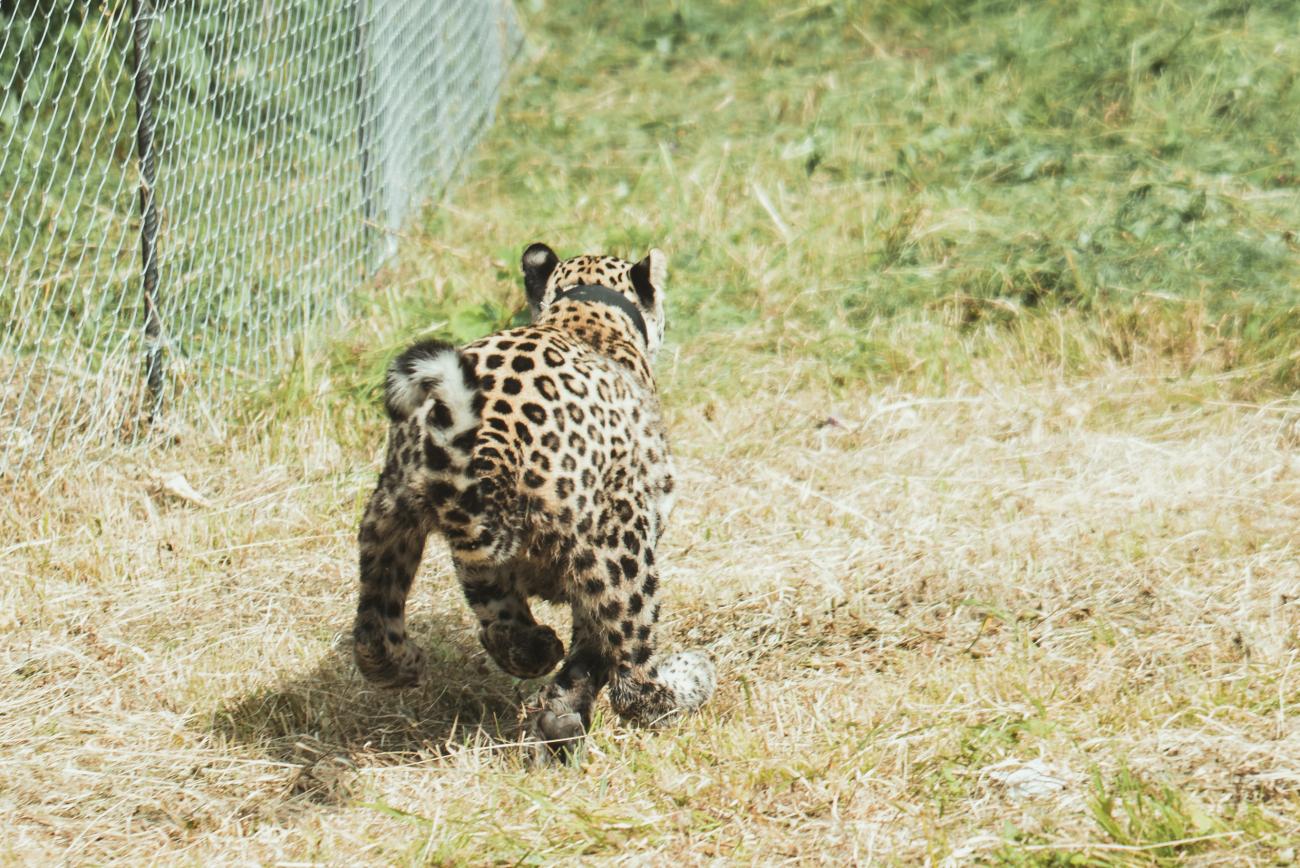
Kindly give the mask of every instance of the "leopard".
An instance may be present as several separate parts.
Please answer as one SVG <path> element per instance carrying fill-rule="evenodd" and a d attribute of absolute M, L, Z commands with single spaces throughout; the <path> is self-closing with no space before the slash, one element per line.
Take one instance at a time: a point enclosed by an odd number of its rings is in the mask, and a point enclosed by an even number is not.
<path fill-rule="evenodd" d="M 580 761 L 597 697 L 604 688 L 614 713 L 626 723 L 653 727 L 700 709 L 716 692 L 716 669 L 708 652 L 696 648 L 660 656 L 655 639 L 662 612 L 658 546 L 676 498 L 674 467 L 652 365 L 664 342 L 667 258 L 657 247 L 635 262 L 600 253 L 561 259 L 541 242 L 528 245 L 520 258 L 529 321 L 457 347 L 441 340 L 420 340 L 397 355 L 386 371 L 383 400 L 389 423 L 383 470 L 362 514 L 358 534 L 360 586 L 352 637 L 354 663 L 366 680 L 381 687 L 402 688 L 421 684 L 425 655 L 406 632 L 407 598 L 430 535 L 445 539 L 463 596 L 477 622 L 479 643 L 499 669 L 520 680 L 554 677 L 520 709 L 524 739 L 536 764 Z M 529 603 L 535 599 L 569 606 L 573 622 L 567 649 L 553 627 L 537 622 Z"/>

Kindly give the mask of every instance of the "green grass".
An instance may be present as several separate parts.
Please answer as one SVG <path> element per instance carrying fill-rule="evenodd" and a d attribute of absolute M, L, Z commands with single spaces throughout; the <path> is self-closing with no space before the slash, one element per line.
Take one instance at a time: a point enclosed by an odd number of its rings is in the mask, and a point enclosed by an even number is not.
<path fill-rule="evenodd" d="M 474 331 L 463 315 L 487 299 L 495 304 L 484 329 L 519 306 L 514 262 L 527 239 L 545 239 L 562 251 L 667 249 L 674 269 L 672 328 L 678 342 L 753 324 L 753 349 L 818 359 L 829 382 L 927 380 L 944 389 L 942 372 L 985 350 L 988 330 L 1049 331 L 1063 314 L 1080 346 L 1035 346 L 1031 363 L 1085 370 L 1101 356 L 1125 358 L 1140 344 L 1172 356 L 1198 344 L 1186 366 L 1258 367 L 1250 387 L 1288 389 L 1300 384 L 1297 362 L 1300 195 L 1300 95 L 1295 18 L 1288 3 L 1200 2 L 1140 4 L 1096 1 L 1036 3 L 675 3 L 580 11 L 545 4 L 531 18 L 532 43 L 542 58 L 520 75 L 458 207 L 435 212 L 425 231 L 449 247 L 491 255 L 496 273 L 436 257 L 446 294 L 407 297 L 404 317 L 419 324 L 451 320 L 453 338 Z"/>

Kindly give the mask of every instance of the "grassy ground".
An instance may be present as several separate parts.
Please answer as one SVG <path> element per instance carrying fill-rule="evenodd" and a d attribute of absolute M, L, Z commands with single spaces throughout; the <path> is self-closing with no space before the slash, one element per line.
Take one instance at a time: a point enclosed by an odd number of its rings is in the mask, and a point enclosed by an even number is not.
<path fill-rule="evenodd" d="M 1285 2 L 917 2 L 902 4 L 552 4 L 525 7 L 531 43 L 482 155 L 454 196 L 405 239 L 403 258 L 360 294 L 332 337 L 309 341 L 301 364 L 233 419 L 182 434 L 166 448 L 51 464 L 41 478 L 7 482 L 0 503 L 0 859 L 89 862 L 414 863 L 565 860 L 1075 864 L 1289 862 L 1300 834 L 1300 578 L 1295 527 L 1300 526 L 1300 308 L 1297 25 Z M 380 695 L 361 685 L 347 657 L 357 516 L 377 468 L 384 427 L 375 402 L 380 370 L 396 346 L 428 331 L 466 338 L 508 321 L 521 302 L 516 256 L 533 239 L 560 250 L 669 251 L 671 323 L 658 374 L 680 463 L 682 494 L 664 549 L 665 645 L 708 647 L 724 679 L 707 711 L 661 734 L 623 728 L 602 705 L 584 768 L 527 772 L 510 742 L 523 685 L 492 669 L 477 644 L 440 547 L 428 554 L 413 601 L 413 631 L 430 651 L 432 682 L 420 691 Z"/>

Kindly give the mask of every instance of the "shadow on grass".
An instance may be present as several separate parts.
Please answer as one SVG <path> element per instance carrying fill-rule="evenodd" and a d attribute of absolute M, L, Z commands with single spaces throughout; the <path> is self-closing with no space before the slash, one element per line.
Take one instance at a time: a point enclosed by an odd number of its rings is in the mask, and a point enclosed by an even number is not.
<path fill-rule="evenodd" d="M 361 678 L 352 662 L 350 641 L 337 644 L 310 671 L 288 676 L 276 684 L 221 703 L 209 718 L 209 730 L 229 743 L 253 749 L 274 761 L 309 764 L 316 757 L 386 754 L 393 762 L 447 755 L 460 747 L 504 745 L 518 740 L 517 714 L 523 697 L 536 685 L 516 682 L 492 666 L 471 635 L 453 635 L 427 622 L 410 624 L 412 636 L 426 652 L 427 674 L 421 687 L 395 691 L 375 689 Z"/>

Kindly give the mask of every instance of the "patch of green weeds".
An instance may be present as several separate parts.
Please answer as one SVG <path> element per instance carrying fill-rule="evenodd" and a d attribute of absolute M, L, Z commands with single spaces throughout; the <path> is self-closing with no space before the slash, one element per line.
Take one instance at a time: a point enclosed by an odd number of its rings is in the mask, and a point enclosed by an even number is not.
<path fill-rule="evenodd" d="M 1122 768 L 1107 781 L 1098 770 L 1093 772 L 1089 809 L 1096 824 L 1106 837 L 1115 844 L 1135 848 L 1158 864 L 1180 860 L 1205 848 L 1209 837 L 1225 831 L 1226 825 L 1194 797 L 1171 786 L 1153 782 L 1126 768 Z"/>

